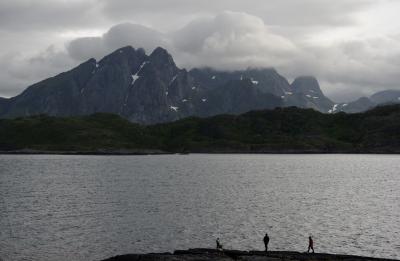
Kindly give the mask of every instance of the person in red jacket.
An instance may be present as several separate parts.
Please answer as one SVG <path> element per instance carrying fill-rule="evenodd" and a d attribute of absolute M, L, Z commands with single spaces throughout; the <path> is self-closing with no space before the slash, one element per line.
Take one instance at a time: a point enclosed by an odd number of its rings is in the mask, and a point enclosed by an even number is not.
<path fill-rule="evenodd" d="M 308 252 L 307 250 L 308 254 L 311 248 L 312 252 L 313 253 L 314 253 L 313 242 L 313 240 L 311 236 L 309 236 L 309 241 Z"/>

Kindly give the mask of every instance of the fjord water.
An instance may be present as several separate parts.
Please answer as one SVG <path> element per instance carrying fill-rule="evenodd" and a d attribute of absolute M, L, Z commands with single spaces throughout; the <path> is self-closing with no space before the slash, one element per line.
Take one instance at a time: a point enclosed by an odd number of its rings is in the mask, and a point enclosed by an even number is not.
<path fill-rule="evenodd" d="M 224 247 L 244 250 L 263 249 L 262 239 L 266 231 L 270 234 L 270 249 L 306 251 L 308 235 L 313 234 L 316 252 L 341 253 L 400 259 L 400 156 L 392 155 L 200 155 L 131 156 L 54 156 L 42 155 L 30 156 L 0 155 L 0 258 L 7 260 L 97 260 L 119 254 L 157 252 L 198 247 L 214 247 L 215 239 L 219 236 Z"/>

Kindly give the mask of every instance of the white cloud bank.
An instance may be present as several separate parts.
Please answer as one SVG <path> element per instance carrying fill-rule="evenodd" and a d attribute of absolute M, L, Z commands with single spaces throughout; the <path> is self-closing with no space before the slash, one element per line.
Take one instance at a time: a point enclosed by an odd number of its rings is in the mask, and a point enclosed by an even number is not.
<path fill-rule="evenodd" d="M 177 59 L 184 67 L 205 66 L 209 66 L 221 69 L 238 69 L 245 68 L 249 66 L 263 66 L 267 67 L 280 66 L 289 62 L 291 56 L 295 55 L 299 50 L 290 40 L 274 33 L 267 28 L 262 19 L 245 13 L 241 13 L 226 11 L 210 19 L 199 19 L 190 23 L 180 30 L 170 35 L 173 46 L 173 50 L 176 54 Z"/>

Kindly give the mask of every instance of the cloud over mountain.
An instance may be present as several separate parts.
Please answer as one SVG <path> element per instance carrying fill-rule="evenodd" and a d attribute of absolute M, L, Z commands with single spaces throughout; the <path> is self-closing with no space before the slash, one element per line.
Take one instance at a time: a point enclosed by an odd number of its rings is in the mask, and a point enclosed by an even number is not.
<path fill-rule="evenodd" d="M 95 57 L 95 58 L 99 59 L 103 56 L 123 46 L 130 45 L 136 47 L 144 48 L 147 52 L 151 52 L 155 48 L 159 46 L 164 46 L 168 45 L 164 35 L 156 30 L 137 24 L 123 23 L 111 27 L 106 33 L 99 37 L 86 37 L 78 38 L 70 42 L 67 46 L 67 50 L 70 56 L 75 59 L 80 61 Z"/>
<path fill-rule="evenodd" d="M 72 1 L 54 0 L 35 1 L 29 0 L 5 0 L 0 3 L 0 26 L 2 46 L 0 53 L 0 96 L 13 96 L 32 83 L 65 70 L 91 57 L 98 58 L 122 46 L 142 47 L 149 53 L 157 46 L 162 46 L 171 52 L 180 67 L 208 66 L 229 70 L 250 67 L 274 67 L 291 80 L 300 75 L 314 75 L 319 79 L 325 92 L 334 99 L 347 100 L 383 89 L 400 88 L 397 73 L 400 69 L 400 40 L 394 29 L 398 16 L 389 12 L 399 6 L 398 2 L 382 0 L 354 0 L 338 1 L 316 0 L 272 0 L 267 3 L 262 0 L 237 1 L 233 0 L 175 0 L 157 1 L 121 0 L 117 1 L 105 0 Z"/>
<path fill-rule="evenodd" d="M 298 52 L 297 47 L 289 39 L 274 33 L 268 29 L 263 20 L 255 16 L 244 13 L 225 11 L 212 18 L 195 20 L 171 35 L 174 49 L 180 62 L 185 65 L 190 67 L 195 66 L 211 66 L 220 69 L 241 69 L 250 66 L 261 66 L 268 67 L 279 66 L 288 62 L 289 59 Z"/>
<path fill-rule="evenodd" d="M 351 38 L 323 46 L 310 42 L 300 42 L 275 32 L 258 17 L 241 12 L 224 11 L 213 17 L 198 18 L 185 25 L 179 30 L 164 34 L 150 28 L 133 24 L 121 24 L 113 27 L 101 37 L 91 38 L 79 38 L 71 42 L 67 49 L 72 58 L 82 60 L 92 57 L 100 57 L 120 46 L 128 45 L 144 47 L 148 52 L 159 45 L 168 49 L 175 57 L 178 65 L 187 68 L 206 66 L 227 70 L 242 69 L 249 67 L 275 67 L 282 73 L 290 78 L 294 78 L 299 75 L 313 75 L 322 80 L 327 94 L 336 97 L 340 100 L 345 100 L 348 93 L 356 95 L 367 95 L 379 89 L 396 88 L 398 83 L 397 73 L 400 69 L 399 59 L 400 55 L 400 38 L 394 36 L 390 37 L 386 36 L 362 39 Z"/>
<path fill-rule="evenodd" d="M 163 46 L 173 53 L 179 65 L 190 68 L 192 67 L 207 66 L 228 70 L 245 68 L 249 66 L 271 67 L 283 65 L 292 60 L 294 55 L 300 50 L 289 39 L 271 32 L 261 18 L 244 13 L 225 11 L 213 17 L 196 19 L 178 30 L 168 33 L 162 33 L 142 25 L 127 23 L 115 25 L 100 37 L 81 37 L 70 42 L 67 46 L 67 53 L 75 60 L 82 61 L 94 57 L 99 59 L 106 54 L 122 46 L 129 45 L 136 47 L 143 47 L 148 53 L 158 46 Z"/>

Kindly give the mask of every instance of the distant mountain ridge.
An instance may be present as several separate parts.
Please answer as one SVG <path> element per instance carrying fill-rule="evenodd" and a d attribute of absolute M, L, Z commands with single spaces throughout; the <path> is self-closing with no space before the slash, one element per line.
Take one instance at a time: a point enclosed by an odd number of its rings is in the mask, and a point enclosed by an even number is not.
<path fill-rule="evenodd" d="M 219 114 L 240 114 L 252 110 L 271 109 L 277 107 L 295 106 L 301 108 L 311 108 L 324 113 L 344 111 L 348 108 L 361 111 L 369 106 L 357 102 L 353 105 L 335 104 L 323 94 L 317 80 L 310 76 L 297 78 L 291 84 L 273 68 L 252 68 L 229 72 L 220 71 L 208 68 L 195 68 L 189 71 L 177 67 L 172 57 L 165 49 L 158 47 L 148 56 L 143 49 L 138 49 L 128 46 L 117 50 L 98 61 L 91 59 L 70 70 L 32 85 L 19 95 L 9 99 L 0 98 L 0 118 L 11 118 L 43 114 L 54 116 L 65 116 L 88 115 L 100 112 L 117 114 L 131 121 L 146 124 L 150 124 L 174 121 L 191 116 L 207 117 Z M 374 100 L 380 100 L 378 95 Z"/>
<path fill-rule="evenodd" d="M 354 113 L 363 112 L 373 108 L 379 105 L 387 105 L 396 104 L 400 103 L 400 90 L 384 90 L 386 91 L 381 91 L 374 94 L 369 97 L 362 97 L 354 101 L 347 103 L 342 103 L 334 104 L 331 110 L 327 111 L 330 113 L 344 112 L 349 113 Z"/>

